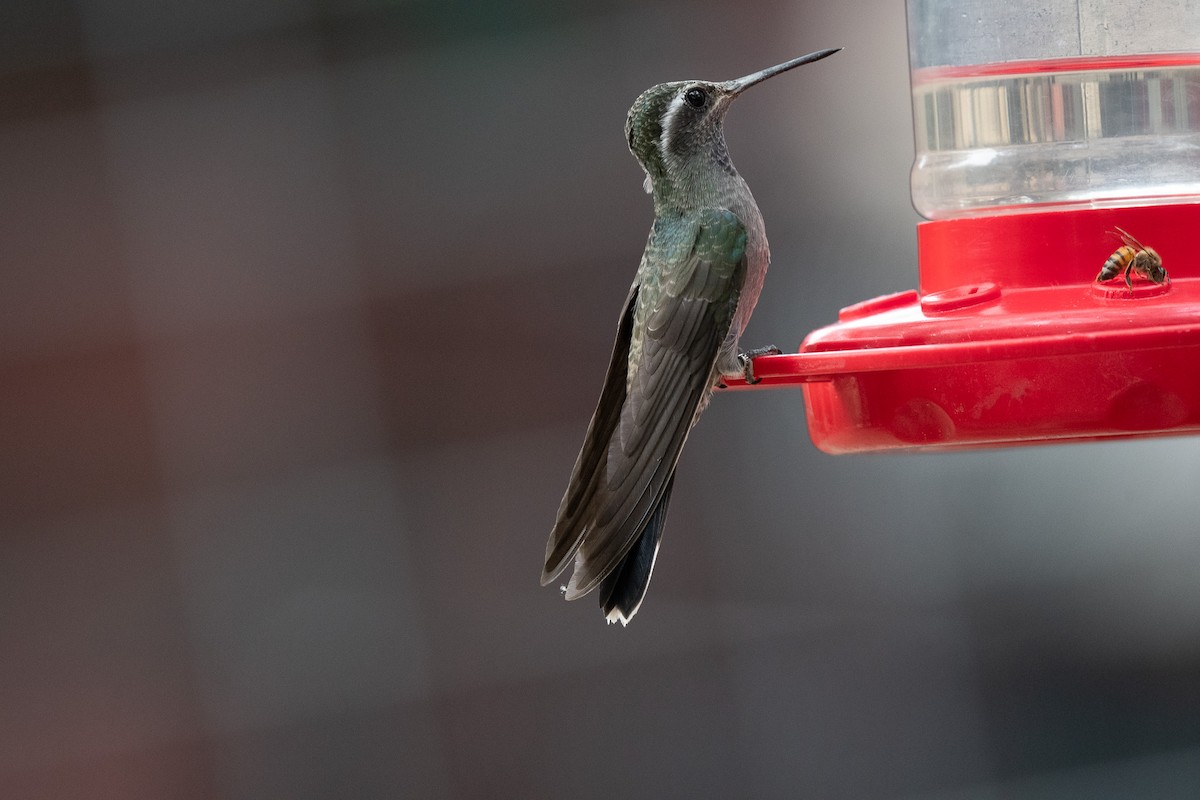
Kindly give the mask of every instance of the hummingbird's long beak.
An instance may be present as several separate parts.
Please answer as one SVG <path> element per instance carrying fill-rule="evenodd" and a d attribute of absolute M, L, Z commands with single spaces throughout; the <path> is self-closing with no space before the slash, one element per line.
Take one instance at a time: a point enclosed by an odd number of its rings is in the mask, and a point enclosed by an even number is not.
<path fill-rule="evenodd" d="M 833 48 L 814 52 L 762 70 L 738 79 L 726 82 L 725 87 L 734 97 L 746 89 L 771 77 L 799 66 L 817 61 L 839 52 L 843 48 Z"/>

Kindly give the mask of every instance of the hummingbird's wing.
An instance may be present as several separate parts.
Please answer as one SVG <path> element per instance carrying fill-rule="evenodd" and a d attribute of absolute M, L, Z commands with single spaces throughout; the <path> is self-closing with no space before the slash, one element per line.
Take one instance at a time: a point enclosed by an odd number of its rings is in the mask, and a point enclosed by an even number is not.
<path fill-rule="evenodd" d="M 656 519 L 658 533 L 665 515 L 664 505 L 679 454 L 702 402 L 710 391 L 716 354 L 729 329 L 745 273 L 746 230 L 734 213 L 724 209 L 708 209 L 671 222 L 657 221 L 646 253 L 655 270 L 642 269 L 623 313 L 605 385 L 547 546 L 543 585 L 554 579 L 574 554 L 575 568 L 567 589 L 568 600 L 588 593 L 619 565 L 632 546 Z"/>
<path fill-rule="evenodd" d="M 579 546 L 584 532 L 585 516 L 595 494 L 599 478 L 604 474 L 609 442 L 617 426 L 625 399 L 632 324 L 638 297 L 638 286 L 636 282 L 631 288 L 620 319 L 612 354 L 601 395 L 585 436 L 584 443 L 578 456 L 566 491 L 560 504 L 555 525 L 547 543 L 546 558 L 541 580 L 543 586 L 551 582 L 564 568 Z"/>

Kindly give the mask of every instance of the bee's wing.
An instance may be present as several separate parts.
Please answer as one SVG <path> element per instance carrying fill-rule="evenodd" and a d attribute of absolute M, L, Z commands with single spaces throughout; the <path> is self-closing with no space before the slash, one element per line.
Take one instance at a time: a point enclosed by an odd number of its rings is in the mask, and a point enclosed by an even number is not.
<path fill-rule="evenodd" d="M 1126 245 L 1130 246 L 1139 251 L 1146 249 L 1133 236 L 1123 229 L 1118 226 L 1114 226 L 1115 228 L 1114 235 L 1119 236 Z"/>

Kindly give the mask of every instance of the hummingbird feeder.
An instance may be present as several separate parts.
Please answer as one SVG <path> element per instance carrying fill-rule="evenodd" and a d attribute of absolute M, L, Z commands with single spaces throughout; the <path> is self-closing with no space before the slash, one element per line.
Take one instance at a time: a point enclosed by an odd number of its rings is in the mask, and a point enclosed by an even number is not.
<path fill-rule="evenodd" d="M 871 299 L 842 309 L 836 323 L 809 333 L 795 353 L 758 357 L 753 366 L 760 387 L 801 385 L 812 442 L 832 454 L 912 448 L 950 449 L 1200 432 L 1200 75 L 1200 12 L 1195 3 L 1086 0 L 991 3 L 956 0 L 909 0 L 907 6 L 916 153 L 911 182 L 914 206 L 926 220 L 918 225 L 919 289 Z"/>

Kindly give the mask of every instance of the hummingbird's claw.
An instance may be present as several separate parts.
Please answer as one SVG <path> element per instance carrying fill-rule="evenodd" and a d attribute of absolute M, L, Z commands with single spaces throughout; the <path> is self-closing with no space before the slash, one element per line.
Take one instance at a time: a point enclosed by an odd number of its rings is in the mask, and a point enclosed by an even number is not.
<path fill-rule="evenodd" d="M 737 357 L 743 373 L 744 380 L 747 385 L 755 385 L 762 380 L 755 377 L 753 373 L 753 367 L 752 358 L 745 353 L 740 353 Z"/>
<path fill-rule="evenodd" d="M 762 380 L 754 376 L 753 367 L 753 359 L 759 356 L 766 355 L 778 355 L 783 352 L 776 346 L 770 345 L 739 353 L 737 357 L 738 361 L 742 368 L 744 380 L 749 385 L 755 385 Z"/>

